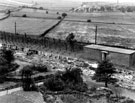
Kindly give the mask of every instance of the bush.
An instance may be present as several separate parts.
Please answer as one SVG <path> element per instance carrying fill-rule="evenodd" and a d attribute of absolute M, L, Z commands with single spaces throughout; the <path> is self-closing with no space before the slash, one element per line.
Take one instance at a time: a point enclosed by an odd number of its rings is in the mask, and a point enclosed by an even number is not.
<path fill-rule="evenodd" d="M 89 20 L 88 18 L 87 22 L 91 22 L 90 18 Z"/>
<path fill-rule="evenodd" d="M 85 92 L 89 89 L 88 88 L 86 83 L 80 83 L 78 84 L 73 84 L 69 85 L 69 87 L 72 91 L 73 90 L 81 92 Z"/>
<path fill-rule="evenodd" d="M 46 11 L 46 14 L 48 14 L 48 11 Z"/>
<path fill-rule="evenodd" d="M 43 10 L 43 7 L 39 7 L 40 10 Z"/>
<path fill-rule="evenodd" d="M 62 17 L 60 16 L 58 16 L 57 19 L 62 19 Z"/>
<path fill-rule="evenodd" d="M 62 17 L 66 17 L 67 15 L 67 13 L 62 13 Z"/>
<path fill-rule="evenodd" d="M 79 83 L 83 83 L 83 80 L 81 76 L 82 76 L 82 72 L 81 69 L 77 68 L 68 68 L 70 69 L 66 69 L 65 73 L 62 74 L 62 80 L 68 83 L 69 82 L 76 84 Z"/>
<path fill-rule="evenodd" d="M 22 17 L 27 17 L 27 15 L 25 14 L 23 14 Z"/>
<path fill-rule="evenodd" d="M 53 76 L 53 77 L 48 79 L 44 82 L 44 86 L 49 90 L 54 91 L 60 91 L 64 90 L 65 85 L 63 81 L 59 78 L 55 76 Z"/>
<path fill-rule="evenodd" d="M 87 86 L 88 85 L 84 83 L 82 77 L 81 78 L 82 72 L 80 69 L 76 68 L 71 68 L 73 69 L 68 69 L 64 72 L 59 72 L 49 78 L 46 79 L 44 83 L 44 87 L 45 86 L 47 90 L 54 91 L 61 91 L 66 90 L 64 91 L 70 90 L 68 91 L 72 90 L 70 91 L 74 90 L 82 92 L 84 92 L 88 90 Z"/>
<path fill-rule="evenodd" d="M 33 66 L 33 68 L 32 69 L 39 72 L 47 72 L 48 70 L 46 65 L 36 65 L 38 66 Z"/>

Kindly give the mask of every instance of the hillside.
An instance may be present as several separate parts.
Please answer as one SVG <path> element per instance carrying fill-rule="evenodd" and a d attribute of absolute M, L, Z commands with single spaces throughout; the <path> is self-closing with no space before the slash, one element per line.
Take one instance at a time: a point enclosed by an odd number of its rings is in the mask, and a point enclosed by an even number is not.
<path fill-rule="evenodd" d="M 132 3 L 116 3 L 102 2 L 82 2 L 82 3 L 79 7 L 75 8 L 72 8 L 71 11 L 76 12 L 107 12 L 105 11 L 109 12 L 107 11 L 112 12 L 116 11 L 127 12 L 131 12 L 135 11 L 135 4 L 134 3 L 130 4 Z"/>

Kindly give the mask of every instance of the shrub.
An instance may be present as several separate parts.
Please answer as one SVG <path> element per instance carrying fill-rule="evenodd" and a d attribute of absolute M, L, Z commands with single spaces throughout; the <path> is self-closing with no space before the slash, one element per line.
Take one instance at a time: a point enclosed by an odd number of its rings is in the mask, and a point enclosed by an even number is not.
<path fill-rule="evenodd" d="M 23 14 L 22 17 L 27 17 L 27 15 L 25 14 Z"/>
<path fill-rule="evenodd" d="M 87 86 L 88 85 L 84 83 L 82 77 L 81 78 L 82 72 L 80 69 L 76 68 L 70 68 L 68 69 L 64 72 L 59 72 L 54 75 L 53 74 L 50 78 L 46 78 L 45 83 L 44 81 L 44 86 L 45 86 L 47 90 L 54 91 L 61 91 L 66 90 L 64 91 L 70 90 L 68 91 L 73 90 L 83 92 L 87 91 L 88 90 Z"/>
<path fill-rule="evenodd" d="M 48 70 L 46 65 L 36 65 L 38 66 L 33 66 L 33 68 L 32 69 L 39 72 L 47 72 Z"/>
<path fill-rule="evenodd" d="M 88 18 L 87 22 L 91 22 L 90 18 L 89 20 Z"/>
<path fill-rule="evenodd" d="M 57 19 L 62 19 L 62 17 L 60 16 L 58 16 Z"/>
<path fill-rule="evenodd" d="M 60 91 L 64 90 L 65 85 L 63 81 L 59 78 L 55 76 L 52 77 L 48 79 L 44 82 L 44 86 L 49 90 L 54 91 Z"/>
<path fill-rule="evenodd" d="M 46 14 L 48 14 L 48 11 L 46 11 Z"/>
<path fill-rule="evenodd" d="M 66 17 L 67 15 L 67 13 L 62 13 L 62 17 Z"/>
<path fill-rule="evenodd" d="M 43 7 L 39 7 L 40 10 L 43 10 Z"/>
<path fill-rule="evenodd" d="M 69 87 L 71 90 L 75 90 L 81 92 L 85 92 L 89 89 L 88 88 L 86 83 L 81 83 L 77 84 L 70 84 Z"/>
<path fill-rule="evenodd" d="M 69 82 L 75 83 L 75 84 L 79 83 L 83 83 L 83 80 L 81 76 L 82 76 L 82 72 L 81 69 L 77 68 L 68 68 L 70 69 L 66 69 L 65 73 L 62 74 L 62 80 L 68 83 Z"/>

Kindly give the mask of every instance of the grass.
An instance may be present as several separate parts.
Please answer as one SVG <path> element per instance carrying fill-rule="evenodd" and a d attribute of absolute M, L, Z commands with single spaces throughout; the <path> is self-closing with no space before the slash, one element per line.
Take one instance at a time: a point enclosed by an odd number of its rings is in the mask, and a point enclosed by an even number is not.
<path fill-rule="evenodd" d="M 17 33 L 21 34 L 25 34 L 25 33 L 29 35 L 39 35 L 43 33 L 48 29 L 58 22 L 58 20 L 53 20 L 45 19 L 47 20 L 41 19 L 37 19 L 25 18 L 15 17 L 11 17 L 5 20 L 1 21 L 0 22 L 0 31 L 5 31 L 13 33 L 15 33 L 15 21 L 16 23 L 16 27 Z"/>
<path fill-rule="evenodd" d="M 64 40 L 70 32 L 73 32 L 77 41 L 86 42 L 90 42 L 94 43 L 95 35 L 95 27 L 97 24 L 98 28 L 98 40 L 97 40 L 99 44 L 107 44 L 114 45 L 125 46 L 131 48 L 135 48 L 134 44 L 135 42 L 135 38 L 134 33 L 135 25 L 123 25 L 107 24 L 95 23 L 75 22 L 63 21 L 61 24 L 45 36 L 59 39 L 63 39 Z"/>
<path fill-rule="evenodd" d="M 0 13 L 0 19 L 6 16 L 4 13 Z"/>
<path fill-rule="evenodd" d="M 22 10 L 15 12 L 12 13 L 13 16 L 23 16 L 21 15 L 25 14 L 29 17 L 36 17 L 49 18 L 53 18 L 56 19 L 59 15 L 60 17 L 60 13 L 58 16 L 57 12 L 53 11 L 50 12 L 49 10 L 47 15 L 46 12 L 46 10 L 37 10 L 33 9 L 23 8 Z"/>
<path fill-rule="evenodd" d="M 37 92 L 29 92 L 19 91 L 17 92 L 13 92 L 15 93 L 4 95 L 6 96 L 1 96 L 0 99 L 0 103 L 43 103 L 43 99 L 41 95 Z"/>

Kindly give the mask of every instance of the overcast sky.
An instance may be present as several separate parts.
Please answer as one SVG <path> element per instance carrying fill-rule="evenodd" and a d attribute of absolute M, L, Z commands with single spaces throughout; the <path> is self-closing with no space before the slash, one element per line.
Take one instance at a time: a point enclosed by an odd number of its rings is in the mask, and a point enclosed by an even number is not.
<path fill-rule="evenodd" d="M 21 2 L 32 3 L 32 1 L 36 2 L 34 1 L 39 2 L 45 2 L 43 3 L 54 2 L 59 3 L 59 4 L 66 1 L 69 2 L 110 2 L 117 3 L 117 1 L 119 1 L 119 3 L 129 3 L 127 2 L 132 3 L 134 3 L 135 5 L 135 0 L 4 0 L 0 0 L 0 2 L 14 2 L 15 4 L 16 1 L 19 2 L 17 1 Z"/>
<path fill-rule="evenodd" d="M 68 1 L 79 2 L 77 1 L 86 2 L 93 2 L 97 1 L 104 2 L 117 2 L 117 0 L 1 0 L 0 1 L 20 1 L 25 2 L 34 1 L 38 1 L 36 2 L 41 1 L 39 2 L 44 1 L 42 2 L 47 1 L 51 1 L 49 2 L 54 1 Z M 135 4 L 135 0 L 118 0 L 120 3 L 127 2 L 134 2 Z"/>

